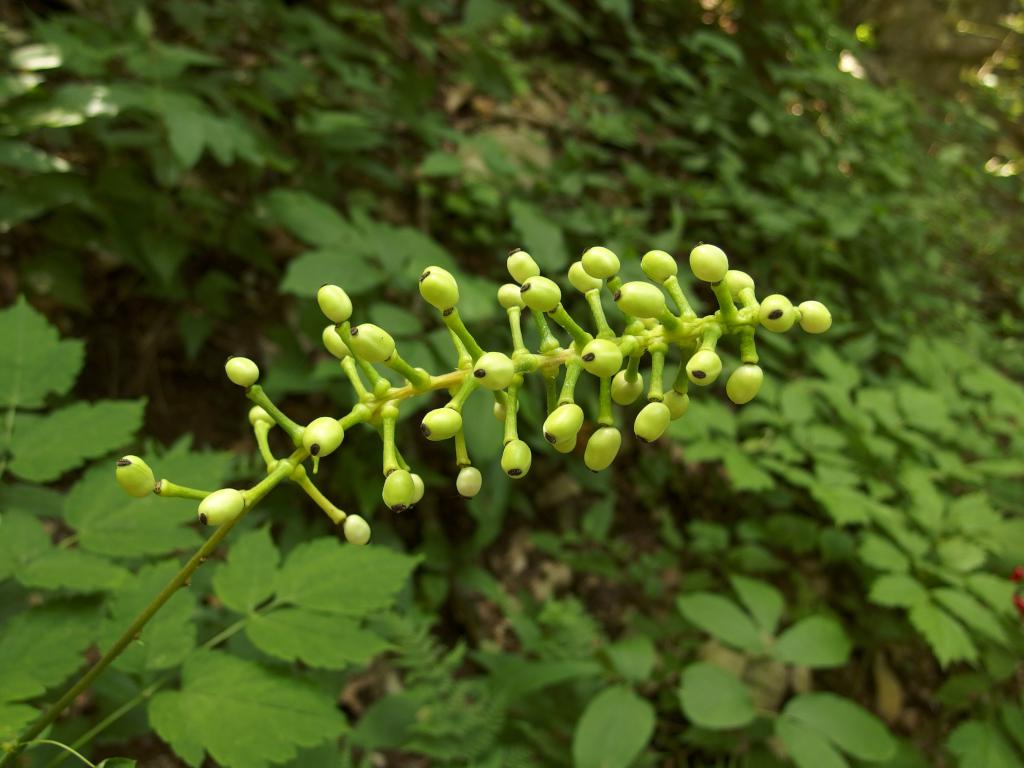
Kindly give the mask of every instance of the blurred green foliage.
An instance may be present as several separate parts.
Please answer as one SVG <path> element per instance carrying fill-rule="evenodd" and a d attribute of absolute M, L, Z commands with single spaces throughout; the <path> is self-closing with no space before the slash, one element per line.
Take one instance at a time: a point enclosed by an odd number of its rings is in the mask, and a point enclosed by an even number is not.
<path fill-rule="evenodd" d="M 469 504 L 456 497 L 450 458 L 406 432 L 403 450 L 431 485 L 416 511 L 399 519 L 381 512 L 375 440 L 351 436 L 329 479 L 336 497 L 375 523 L 370 554 L 335 545 L 321 517 L 293 495 L 272 498 L 105 678 L 50 734 L 99 758 L 172 751 L 188 764 L 329 766 L 368 765 L 376 752 L 393 765 L 781 765 L 1024 765 L 1020 627 L 1007 574 L 1024 557 L 1021 314 L 1024 304 L 1020 113 L 1021 9 L 1018 3 L 940 4 L 722 1 L 344 2 L 79 0 L 70 4 L 20 3 L 0 10 L 0 233 L 0 402 L 0 742 L 8 738 L 84 664 L 86 649 L 105 646 L 197 542 L 188 503 L 127 501 L 114 486 L 109 458 L 140 428 L 164 441 L 141 450 L 163 474 L 220 482 L 249 473 L 243 403 L 219 375 L 224 355 L 243 352 L 262 362 L 267 388 L 299 418 L 347 405 L 337 365 L 317 348 L 322 321 L 310 297 L 323 282 L 344 284 L 362 317 L 387 326 L 412 364 L 446 367 L 444 336 L 414 290 L 420 267 L 439 263 L 459 275 L 463 316 L 493 347 L 507 347 L 494 294 L 509 246 L 524 245 L 552 273 L 596 242 L 616 249 L 629 276 L 650 247 L 681 254 L 700 239 L 720 244 L 771 291 L 823 298 L 837 319 L 830 336 L 796 346 L 783 336 L 765 339 L 766 384 L 759 401 L 735 411 L 721 398 L 701 397 L 659 446 L 627 445 L 613 472 L 595 476 L 550 450 L 514 492 L 497 467 L 498 426 L 483 403 L 467 422 L 470 447 L 485 472 L 484 492 Z M 933 43 L 965 78 L 928 77 Z M 908 16 L 935 35 L 900 36 Z M 44 766 L 55 754 L 36 746 L 24 758 Z M 540 427 L 538 396 L 525 418 Z"/>

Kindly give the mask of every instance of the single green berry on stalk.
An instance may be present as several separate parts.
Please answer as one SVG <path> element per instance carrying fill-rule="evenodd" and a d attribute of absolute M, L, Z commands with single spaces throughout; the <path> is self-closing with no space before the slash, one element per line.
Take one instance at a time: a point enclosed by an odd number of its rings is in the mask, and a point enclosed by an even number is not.
<path fill-rule="evenodd" d="M 248 388 L 255 384 L 259 378 L 260 372 L 258 366 L 251 359 L 244 357 L 230 357 L 225 364 L 225 371 L 227 376 L 231 382 L 241 387 Z"/>
<path fill-rule="evenodd" d="M 772 332 L 786 332 L 792 327 L 796 319 L 796 313 L 790 300 L 783 295 L 774 294 L 765 298 L 760 305 L 758 318 L 761 325 Z"/>
<path fill-rule="evenodd" d="M 724 251 L 714 245 L 706 244 L 700 244 L 691 251 L 689 261 L 691 270 L 698 279 L 711 283 L 716 283 L 724 279 L 729 269 L 728 259 Z"/>
<path fill-rule="evenodd" d="M 125 455 L 116 462 L 115 477 L 121 489 L 131 496 L 138 498 L 142 498 L 153 492 L 155 485 L 155 477 L 151 469 L 146 462 L 136 455 Z"/>
<path fill-rule="evenodd" d="M 358 515 L 347 515 L 343 524 L 343 530 L 346 540 L 351 543 L 357 545 L 364 545 L 369 542 L 371 535 L 371 530 L 369 525 L 365 519 Z"/>
<path fill-rule="evenodd" d="M 661 290 L 656 286 L 646 282 L 638 281 L 624 283 L 615 294 L 614 299 L 622 312 L 642 319 L 657 318 L 662 315 L 666 308 L 665 297 Z"/>
<path fill-rule="evenodd" d="M 495 401 L 492 407 L 492 414 L 497 421 L 502 423 L 505 421 L 507 413 L 507 407 L 503 402 Z"/>
<path fill-rule="evenodd" d="M 442 441 L 452 438 L 462 428 L 463 420 L 459 412 L 451 408 L 441 407 L 429 411 L 421 421 L 421 431 L 428 440 L 435 441 Z"/>
<path fill-rule="evenodd" d="M 746 288 L 753 289 L 755 285 L 753 279 L 748 273 L 738 270 L 729 269 L 726 273 L 724 280 L 730 294 L 734 300 L 738 298 L 740 292 Z"/>
<path fill-rule="evenodd" d="M 478 494 L 482 486 L 482 477 L 480 472 L 477 468 L 470 466 L 462 468 L 457 476 L 456 487 L 460 495 L 466 498 L 473 498 Z"/>
<path fill-rule="evenodd" d="M 349 343 L 355 354 L 372 363 L 383 363 L 391 357 L 395 350 L 395 343 L 393 338 L 380 327 L 370 323 L 365 323 L 351 328 Z"/>
<path fill-rule="evenodd" d="M 421 476 L 415 473 L 411 473 L 411 476 L 414 488 L 413 498 L 410 506 L 417 504 L 421 501 L 425 493 L 425 485 Z"/>
<path fill-rule="evenodd" d="M 591 471 L 596 472 L 602 471 L 613 463 L 620 449 L 622 440 L 620 431 L 616 428 L 611 426 L 604 426 L 595 431 L 589 438 L 584 455 L 584 463 Z"/>
<path fill-rule="evenodd" d="M 764 378 L 763 370 L 756 364 L 744 364 L 737 368 L 730 376 L 726 384 L 726 393 L 730 400 L 737 404 L 744 404 L 752 400 L 758 393 L 762 385 Z"/>
<path fill-rule="evenodd" d="M 581 360 L 583 368 L 590 373 L 599 377 L 608 377 L 619 371 L 622 365 L 623 356 L 618 344 L 608 339 L 594 339 L 585 346 L 581 353 Z"/>
<path fill-rule="evenodd" d="M 502 390 L 509 386 L 515 374 L 515 367 L 513 361 L 506 355 L 500 352 L 488 352 L 478 358 L 474 366 L 473 375 L 484 388 L 493 391 Z"/>
<path fill-rule="evenodd" d="M 522 284 L 520 291 L 522 299 L 529 308 L 539 312 L 550 312 L 557 308 L 561 299 L 561 290 L 555 282 L 542 276 L 532 276 Z"/>
<path fill-rule="evenodd" d="M 273 419 L 267 411 L 260 406 L 253 406 L 248 413 L 248 419 L 250 424 L 255 427 L 259 423 L 264 423 L 273 426 L 275 423 Z"/>
<path fill-rule="evenodd" d="M 349 349 L 338 332 L 336 326 L 332 324 L 324 328 L 322 334 L 322 343 L 329 353 L 340 360 L 350 355 Z"/>
<path fill-rule="evenodd" d="M 828 331 L 832 324 L 831 313 L 825 305 L 817 301 L 809 300 L 801 303 L 798 307 L 801 328 L 807 333 L 818 334 Z"/>
<path fill-rule="evenodd" d="M 521 284 L 532 277 L 540 275 L 540 268 L 532 257 L 527 252 L 517 248 L 510 251 L 507 260 L 507 268 L 510 274 L 516 282 Z"/>
<path fill-rule="evenodd" d="M 401 513 L 413 505 L 416 492 L 416 487 L 411 473 L 406 470 L 399 469 L 389 473 L 385 480 L 382 491 L 382 497 L 385 504 L 392 512 Z"/>
<path fill-rule="evenodd" d="M 694 383 L 701 386 L 707 386 L 713 383 L 721 373 L 722 367 L 722 359 L 712 350 L 698 350 L 687 362 L 686 369 L 689 379 Z"/>
<path fill-rule="evenodd" d="M 500 304 L 504 309 L 519 308 L 526 307 L 522 298 L 519 285 L 510 283 L 506 283 L 499 287 L 498 292 L 498 299 Z"/>
<path fill-rule="evenodd" d="M 611 394 L 613 401 L 619 405 L 625 406 L 634 403 L 638 397 L 642 394 L 644 386 L 643 378 L 638 372 L 633 381 L 629 381 L 626 376 L 626 370 L 621 370 L 614 377 L 611 384 Z"/>
<path fill-rule="evenodd" d="M 648 277 L 661 284 L 670 277 L 677 275 L 678 271 L 678 264 L 672 256 L 663 250 L 651 250 L 644 255 L 641 260 L 641 268 Z"/>
<path fill-rule="evenodd" d="M 317 293 L 317 302 L 323 314 L 335 324 L 343 323 L 349 320 L 353 309 L 351 300 L 345 291 L 338 285 L 327 284 L 320 287 Z"/>
<path fill-rule="evenodd" d="M 211 493 L 200 502 L 198 509 L 198 520 L 205 525 L 221 525 L 238 517 L 244 509 L 245 505 L 244 497 L 240 491 L 230 488 L 223 488 Z"/>
<path fill-rule="evenodd" d="M 550 443 L 555 445 L 571 440 L 575 442 L 576 436 L 583 425 L 584 415 L 582 408 L 574 403 L 566 403 L 555 408 L 548 416 L 543 425 L 544 438 Z"/>
<path fill-rule="evenodd" d="M 323 457 L 331 454 L 341 445 L 344 439 L 344 430 L 336 419 L 327 416 L 315 419 L 306 426 L 302 434 L 302 444 L 312 457 Z"/>
<path fill-rule="evenodd" d="M 568 277 L 570 282 L 576 290 L 582 293 L 586 293 L 591 290 L 598 289 L 602 286 L 602 281 L 594 277 L 587 273 L 581 260 L 572 264 L 568 271 Z"/>
<path fill-rule="evenodd" d="M 669 409 L 670 415 L 670 419 L 674 421 L 682 417 L 688 409 L 689 405 L 689 398 L 688 394 L 679 392 L 673 389 L 665 394 L 662 401 Z"/>
<path fill-rule="evenodd" d="M 586 250 L 582 256 L 581 260 L 584 270 L 593 277 L 602 280 L 611 278 L 618 274 L 620 267 L 620 263 L 616 254 L 606 247 L 596 246 Z"/>
<path fill-rule="evenodd" d="M 518 479 L 526 475 L 529 471 L 532 461 L 532 453 L 528 445 L 524 441 L 516 439 L 509 442 L 504 446 L 501 459 L 501 467 L 509 477 Z"/>
<path fill-rule="evenodd" d="M 671 415 L 668 406 L 661 402 L 649 402 L 637 415 L 634 422 L 634 432 L 638 439 L 648 443 L 656 441 L 663 435 L 671 419 Z"/>
<path fill-rule="evenodd" d="M 455 278 L 449 271 L 437 266 L 430 266 L 423 271 L 419 279 L 419 290 L 423 298 L 436 309 L 444 311 L 453 307 L 459 302 L 459 289 Z"/>

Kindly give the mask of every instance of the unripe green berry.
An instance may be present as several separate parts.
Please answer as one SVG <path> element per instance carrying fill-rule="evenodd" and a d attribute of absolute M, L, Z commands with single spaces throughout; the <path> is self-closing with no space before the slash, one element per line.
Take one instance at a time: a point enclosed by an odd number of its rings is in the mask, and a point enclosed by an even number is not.
<path fill-rule="evenodd" d="M 331 454 L 340 446 L 344 438 L 344 431 L 339 422 L 331 417 L 319 417 L 308 424 L 302 432 L 302 445 L 313 457 L 323 457 Z"/>
<path fill-rule="evenodd" d="M 520 289 L 522 299 L 529 308 L 539 312 L 549 312 L 555 309 L 559 305 L 561 297 L 561 290 L 555 282 L 542 276 L 533 276 L 524 282 Z"/>
<path fill-rule="evenodd" d="M 584 456 L 584 463 L 591 471 L 598 472 L 607 468 L 615 459 L 621 447 L 621 433 L 616 427 L 604 426 L 594 432 L 591 436 L 587 444 Z"/>
<path fill-rule="evenodd" d="M 574 435 L 567 439 L 558 441 L 552 444 L 556 451 L 560 453 L 567 454 L 572 452 L 575 450 L 577 443 L 577 435 Z"/>
<path fill-rule="evenodd" d="M 500 352 L 487 352 L 478 358 L 474 366 L 473 375 L 484 388 L 493 391 L 505 389 L 511 382 L 515 374 L 515 367 L 513 361 L 506 355 Z"/>
<path fill-rule="evenodd" d="M 239 386 L 247 388 L 255 384 L 259 377 L 260 372 L 258 366 L 250 359 L 243 357 L 230 357 L 225 364 L 225 371 L 227 376 L 231 382 Z"/>
<path fill-rule="evenodd" d="M 758 318 L 761 325 L 772 332 L 786 332 L 792 327 L 796 319 L 796 313 L 789 299 L 783 295 L 774 294 L 765 298 L 760 305 Z"/>
<path fill-rule="evenodd" d="M 737 368 L 730 376 L 726 384 L 726 393 L 730 400 L 737 404 L 744 404 L 752 400 L 758 393 L 762 385 L 764 378 L 763 370 L 756 364 L 744 364 Z"/>
<path fill-rule="evenodd" d="M 414 488 L 414 492 L 411 504 L 413 505 L 417 504 L 423 497 L 425 493 L 425 485 L 421 476 L 415 473 L 411 473 Z"/>
<path fill-rule="evenodd" d="M 583 349 L 581 355 L 581 361 L 584 369 L 595 376 L 602 377 L 610 376 L 619 370 L 622 365 L 623 358 L 620 348 L 615 342 L 608 339 L 593 339 Z"/>
<path fill-rule="evenodd" d="M 367 544 L 371 536 L 371 530 L 369 525 L 365 519 L 358 515 L 348 515 L 345 519 L 343 525 L 343 529 L 346 540 L 351 543 L 357 545 L 363 545 Z"/>
<path fill-rule="evenodd" d="M 653 250 L 648 252 L 642 257 L 641 264 L 641 268 L 648 277 L 657 282 L 661 283 L 678 273 L 678 265 L 675 259 L 669 254 L 662 250 Z"/>
<path fill-rule="evenodd" d="M 385 504 L 391 511 L 398 513 L 404 511 L 412 505 L 416 490 L 411 473 L 406 470 L 399 469 L 390 473 L 385 480 L 382 491 L 382 497 Z"/>
<path fill-rule="evenodd" d="M 443 311 L 453 307 L 459 302 L 459 289 L 455 278 L 449 271 L 437 266 L 430 266 L 424 270 L 419 279 L 419 290 L 423 298 L 435 308 Z"/>
<path fill-rule="evenodd" d="M 198 508 L 198 519 L 202 524 L 219 525 L 233 520 L 239 516 L 245 507 L 245 501 L 241 492 L 235 489 L 223 488 L 211 493 L 202 500 Z"/>
<path fill-rule="evenodd" d="M 510 274 L 516 282 L 521 284 L 531 277 L 540 275 L 540 268 L 529 253 L 520 249 L 516 249 L 509 253 L 507 261 L 507 267 Z"/>
<path fill-rule="evenodd" d="M 425 415 L 421 423 L 421 430 L 425 437 L 432 441 L 440 441 L 452 438 L 461 429 L 463 421 L 460 413 L 450 408 L 444 407 L 432 410 Z"/>
<path fill-rule="evenodd" d="M 698 279 L 711 283 L 716 283 L 724 279 L 729 268 L 727 255 L 720 248 L 709 244 L 700 244 L 690 252 L 689 261 L 691 270 Z"/>
<path fill-rule="evenodd" d="M 619 272 L 620 263 L 616 254 L 609 249 L 601 246 L 594 246 L 584 252 L 581 259 L 583 267 L 588 274 L 597 279 L 608 279 L 613 277 Z"/>
<path fill-rule="evenodd" d="M 661 402 L 649 402 L 637 415 L 634 422 L 634 433 L 641 441 L 650 443 L 660 438 L 665 431 L 671 419 L 671 415 L 668 406 Z"/>
<path fill-rule="evenodd" d="M 657 318 L 665 311 L 666 307 L 664 295 L 658 287 L 649 283 L 641 281 L 634 281 L 623 284 L 615 294 L 614 298 L 620 310 L 625 313 L 640 318 Z"/>
<path fill-rule="evenodd" d="M 688 394 L 678 392 L 673 389 L 666 393 L 663 398 L 663 402 L 669 409 L 670 415 L 670 419 L 674 421 L 682 417 L 688 409 L 689 405 L 689 398 Z"/>
<path fill-rule="evenodd" d="M 255 426 L 260 422 L 272 425 L 276 423 L 267 411 L 260 406 L 253 406 L 248 413 L 248 418 L 250 425 Z"/>
<path fill-rule="evenodd" d="M 335 324 L 344 323 L 350 319 L 352 312 L 352 303 L 348 295 L 340 286 L 328 284 L 321 286 L 317 293 L 317 302 L 323 314 Z"/>
<path fill-rule="evenodd" d="M 644 385 L 642 377 L 638 372 L 632 382 L 628 381 L 626 377 L 626 371 L 622 370 L 614 376 L 611 385 L 611 395 L 614 402 L 624 406 L 632 404 L 639 397 L 643 390 Z"/>
<path fill-rule="evenodd" d="M 570 282 L 574 288 L 582 293 L 587 293 L 589 290 L 598 289 L 602 286 L 602 281 L 592 276 L 586 272 L 581 261 L 577 261 L 572 264 L 568 271 L 568 277 Z"/>
<path fill-rule="evenodd" d="M 831 327 L 832 321 L 831 313 L 825 305 L 817 301 L 810 300 L 802 302 L 798 307 L 801 327 L 806 333 L 818 334 L 826 332 Z"/>
<path fill-rule="evenodd" d="M 498 298 L 499 302 L 504 309 L 509 309 L 515 307 L 523 308 L 525 306 L 520 291 L 520 286 L 512 283 L 506 283 L 499 287 L 498 292 Z"/>
<path fill-rule="evenodd" d="M 495 401 L 492 408 L 492 414 L 497 421 L 504 422 L 507 414 L 507 407 L 503 402 Z"/>
<path fill-rule="evenodd" d="M 741 290 L 747 288 L 754 288 L 755 284 L 752 278 L 748 273 L 738 270 L 729 269 L 726 273 L 724 280 L 727 287 L 733 299 L 737 299 Z"/>
<path fill-rule="evenodd" d="M 512 440 L 505 445 L 502 453 L 501 462 L 502 469 L 510 477 L 518 479 L 526 475 L 530 468 L 532 461 L 532 454 L 528 445 L 523 440 Z"/>
<path fill-rule="evenodd" d="M 395 343 L 393 338 L 381 328 L 373 324 L 365 323 L 351 328 L 349 343 L 353 352 L 360 357 L 372 363 L 382 363 L 389 359 L 395 350 Z"/>
<path fill-rule="evenodd" d="M 482 477 L 480 472 L 477 468 L 470 466 L 462 468 L 457 476 L 456 485 L 459 494 L 465 498 L 473 498 L 478 494 L 482 486 Z"/>
<path fill-rule="evenodd" d="M 116 461 L 115 478 L 121 489 L 131 496 L 138 498 L 144 497 L 153 492 L 155 484 L 155 477 L 151 469 L 146 462 L 136 455 L 127 455 Z"/>
<path fill-rule="evenodd" d="M 544 437 L 550 443 L 555 444 L 569 440 L 573 440 L 583 425 L 584 415 L 582 408 L 574 403 L 567 403 L 559 406 L 550 413 L 544 423 L 543 428 Z"/>
<path fill-rule="evenodd" d="M 338 332 L 336 326 L 332 324 L 325 327 L 322 333 L 322 342 L 330 354 L 340 360 L 350 355 L 349 349 Z"/>
<path fill-rule="evenodd" d="M 697 385 L 704 386 L 712 384 L 720 375 L 722 368 L 721 358 L 712 350 L 698 350 L 688 361 L 686 367 L 687 374 L 690 380 Z"/>

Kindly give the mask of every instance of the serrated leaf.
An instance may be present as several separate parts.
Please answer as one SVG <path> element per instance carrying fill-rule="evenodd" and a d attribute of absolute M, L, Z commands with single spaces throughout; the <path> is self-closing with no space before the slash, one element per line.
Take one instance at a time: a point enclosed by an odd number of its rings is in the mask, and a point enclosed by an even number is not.
<path fill-rule="evenodd" d="M 302 241 L 319 246 L 350 246 L 359 240 L 359 231 L 333 207 L 315 196 L 301 190 L 275 189 L 262 200 L 272 219 Z"/>
<path fill-rule="evenodd" d="M 276 586 L 277 599 L 281 602 L 318 611 L 356 616 L 362 616 L 391 606 L 398 591 L 403 587 L 419 560 L 382 547 L 360 547 L 342 544 L 334 537 L 323 537 L 298 546 L 289 555 L 278 575 Z"/>
<path fill-rule="evenodd" d="M 638 756 L 650 739 L 655 727 L 655 709 L 649 702 L 623 686 L 614 686 L 604 690 L 589 702 L 576 726 L 572 747 L 574 768 L 626 768 Z"/>
<path fill-rule="evenodd" d="M 99 556 L 76 549 L 54 548 L 38 555 L 22 566 L 15 574 L 17 580 L 26 587 L 48 589 L 65 589 L 70 591 L 86 593 L 115 589 L 130 577 L 130 573 L 125 569 Z"/>
<path fill-rule="evenodd" d="M 181 690 L 158 692 L 150 702 L 148 710 L 152 728 L 193 766 L 199 766 L 205 750 L 217 764 L 231 768 L 258 768 L 294 758 L 301 747 L 312 747 L 340 736 L 348 726 L 331 697 L 287 670 L 275 670 L 219 652 L 209 651 L 192 656 L 183 666 Z"/>
<path fill-rule="evenodd" d="M 909 608 L 928 601 L 927 591 L 918 581 L 909 575 L 899 574 L 892 574 L 879 577 L 873 582 L 869 595 L 869 601 L 888 607 L 902 607 Z"/>
<path fill-rule="evenodd" d="M 50 538 L 40 521 L 29 514 L 18 512 L 5 512 L 0 515 L 0 582 L 18 572 L 20 568 L 37 556 L 51 548 Z"/>
<path fill-rule="evenodd" d="M 301 296 L 313 296 L 326 281 L 337 284 L 352 294 L 358 294 L 380 285 L 387 280 L 387 273 L 365 259 L 358 250 L 348 248 L 326 247 L 306 252 L 296 257 L 289 262 L 280 286 L 281 291 Z"/>
<path fill-rule="evenodd" d="M 795 719 L 784 716 L 777 718 L 775 725 L 775 733 L 798 768 L 848 768 L 849 764 L 824 736 Z"/>
<path fill-rule="evenodd" d="M 938 588 L 931 591 L 932 597 L 966 625 L 996 643 L 1006 644 L 1008 640 L 1005 630 L 991 611 L 969 594 L 952 588 Z"/>
<path fill-rule="evenodd" d="M 57 604 L 32 609 L 18 614 L 6 623 L 0 637 L 0 701 L 14 701 L 40 696 L 48 688 L 62 682 L 85 662 L 84 651 L 93 642 L 95 634 L 94 620 L 95 612 L 91 607 Z"/>
<path fill-rule="evenodd" d="M 265 526 L 257 530 L 247 532 L 239 537 L 232 543 L 225 563 L 217 567 L 213 579 L 214 592 L 227 607 L 241 613 L 248 613 L 273 594 L 275 576 L 279 560 L 279 553 L 270 535 L 269 528 Z"/>
<path fill-rule="evenodd" d="M 977 649 L 960 623 L 929 601 L 925 601 L 912 607 L 909 614 L 910 622 L 926 640 L 943 668 L 955 661 L 975 661 L 977 657 Z"/>
<path fill-rule="evenodd" d="M 12 472 L 25 479 L 37 482 L 48 482 L 56 479 L 69 470 L 79 467 L 86 461 L 106 454 L 126 444 L 141 425 L 146 400 L 124 401 L 78 402 L 54 411 L 44 416 L 22 415 L 18 419 L 11 447 L 14 456 L 9 465 Z"/>
<path fill-rule="evenodd" d="M 814 692 L 799 695 L 788 702 L 784 710 L 785 716 L 799 721 L 814 729 L 848 754 L 861 760 L 879 762 L 887 760 L 895 755 L 897 745 L 885 726 L 878 718 L 850 700 L 828 692 Z"/>
<path fill-rule="evenodd" d="M 775 633 L 785 605 L 781 592 L 770 584 L 738 575 L 730 576 L 730 582 L 744 606 L 756 620 L 763 631 L 769 634 Z"/>
<path fill-rule="evenodd" d="M 1019 768 L 1020 764 L 1011 746 L 1005 739 L 994 724 L 977 720 L 971 720 L 958 726 L 950 735 L 946 743 L 947 749 L 959 758 L 959 768 Z"/>
<path fill-rule="evenodd" d="M 349 617 L 315 612 L 300 608 L 284 608 L 252 616 L 246 624 L 246 634 L 257 648 L 270 655 L 288 661 L 301 661 L 309 666 L 327 669 L 342 669 L 351 664 L 363 664 L 389 648 L 389 644 L 373 632 L 360 626 L 357 621 Z"/>
<path fill-rule="evenodd" d="M 789 628 L 780 635 L 772 649 L 773 655 L 781 661 L 788 663 L 811 668 L 824 668 L 840 666 L 846 663 L 852 647 L 851 642 L 840 624 L 832 618 L 823 616 L 812 616 L 801 621 Z"/>
<path fill-rule="evenodd" d="M 38 717 L 38 712 L 35 708 L 24 704 L 0 702 L 0 743 L 15 739 L 22 730 Z"/>
<path fill-rule="evenodd" d="M 758 652 L 764 649 L 756 627 L 751 618 L 730 600 L 715 594 L 703 592 L 694 592 L 677 597 L 677 606 L 680 611 L 689 621 L 723 642 L 745 651 Z"/>
<path fill-rule="evenodd" d="M 701 727 L 716 730 L 722 730 L 743 727 L 756 719 L 756 713 L 750 693 L 742 683 L 728 672 L 713 664 L 705 662 L 699 662 L 688 666 L 683 670 L 679 690 L 679 697 L 682 710 L 689 720 Z"/>
<path fill-rule="evenodd" d="M 58 333 L 22 296 L 11 307 L 0 311 L 0 404 L 5 408 L 37 408 L 43 405 L 48 394 L 65 394 L 74 383 L 82 364 L 85 345 L 79 340 L 61 340 Z"/>

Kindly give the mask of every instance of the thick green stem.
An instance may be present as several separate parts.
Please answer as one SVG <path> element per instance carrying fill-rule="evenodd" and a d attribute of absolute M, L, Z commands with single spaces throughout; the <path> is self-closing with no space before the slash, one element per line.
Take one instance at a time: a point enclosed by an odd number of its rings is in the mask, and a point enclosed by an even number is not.
<path fill-rule="evenodd" d="M 256 384 L 246 389 L 246 396 L 250 400 L 264 409 L 289 436 L 296 446 L 301 442 L 303 427 L 286 416 L 268 397 L 260 385 Z"/>
<path fill-rule="evenodd" d="M 483 351 L 463 322 L 457 308 L 453 308 L 442 313 L 443 321 L 447 326 L 460 340 L 465 346 L 474 361 L 482 355 Z"/>
<path fill-rule="evenodd" d="M 548 316 L 569 333 L 577 347 L 581 349 L 594 338 L 578 324 L 574 320 L 565 309 L 561 303 L 555 309 L 548 313 Z"/>
<path fill-rule="evenodd" d="M 166 479 L 161 479 L 155 484 L 154 493 L 162 497 L 191 499 L 201 501 L 212 492 L 195 489 L 189 487 L 178 485 Z"/>

